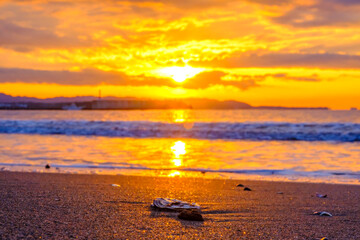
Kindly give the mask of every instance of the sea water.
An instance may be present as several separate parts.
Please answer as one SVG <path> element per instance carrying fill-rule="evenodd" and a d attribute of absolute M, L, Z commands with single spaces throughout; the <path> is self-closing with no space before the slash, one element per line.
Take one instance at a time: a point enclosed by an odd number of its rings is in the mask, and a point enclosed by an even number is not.
<path fill-rule="evenodd" d="M 0 170 L 76 173 L 119 174 L 154 176 L 222 178 L 324 182 L 360 184 L 360 111 L 300 110 L 158 110 L 110 111 L 57 111 L 5 110 L 0 112 Z M 52 166 L 49 170 L 44 169 L 45 164 Z"/>

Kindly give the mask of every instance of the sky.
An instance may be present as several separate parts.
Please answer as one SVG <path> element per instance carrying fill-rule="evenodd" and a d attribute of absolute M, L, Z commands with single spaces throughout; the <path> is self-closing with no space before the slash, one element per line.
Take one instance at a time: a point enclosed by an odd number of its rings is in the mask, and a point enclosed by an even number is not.
<path fill-rule="evenodd" d="M 134 0 L 130 1 L 108 0 L 58 0 L 0 0 L 0 92 L 11 95 L 44 98 L 63 96 L 97 96 L 100 89 L 103 96 L 133 97 L 158 99 L 175 98 L 201 98 L 242 101 L 255 106 L 267 105 L 293 107 L 327 107 L 338 109 L 360 108 L 360 1 L 356 0 L 182 0 Z"/>

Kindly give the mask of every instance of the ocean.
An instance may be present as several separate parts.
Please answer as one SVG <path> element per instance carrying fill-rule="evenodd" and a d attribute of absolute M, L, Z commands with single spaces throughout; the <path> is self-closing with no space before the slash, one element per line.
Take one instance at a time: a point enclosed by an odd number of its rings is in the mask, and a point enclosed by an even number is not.
<path fill-rule="evenodd" d="M 156 110 L 106 111 L 63 111 L 1 110 L 0 115 L 0 171 L 21 171 L 104 174 L 117 174 L 151 176 L 220 178 L 285 181 L 318 182 L 360 184 L 360 111 L 302 110 Z M 51 169 L 45 169 L 46 164 L 50 165 Z"/>

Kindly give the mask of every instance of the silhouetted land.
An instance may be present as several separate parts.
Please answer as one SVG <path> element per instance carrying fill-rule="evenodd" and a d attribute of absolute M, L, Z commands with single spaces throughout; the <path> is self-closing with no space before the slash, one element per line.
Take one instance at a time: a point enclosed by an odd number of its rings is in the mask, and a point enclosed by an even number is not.
<path fill-rule="evenodd" d="M 208 99 L 198 99 L 194 98 L 186 99 L 178 99 L 156 100 L 148 99 L 126 98 L 107 97 L 99 100 L 94 97 L 82 97 L 66 98 L 62 97 L 58 98 L 42 99 L 23 97 L 14 97 L 0 93 L 0 109 L 4 109 L 17 110 L 21 109 L 36 110 L 58 110 L 65 109 L 100 110 L 119 110 L 142 109 L 306 109 L 327 110 L 328 108 L 321 107 L 319 108 L 297 108 L 281 107 L 265 106 L 255 107 L 243 102 L 233 101 L 220 101 Z"/>

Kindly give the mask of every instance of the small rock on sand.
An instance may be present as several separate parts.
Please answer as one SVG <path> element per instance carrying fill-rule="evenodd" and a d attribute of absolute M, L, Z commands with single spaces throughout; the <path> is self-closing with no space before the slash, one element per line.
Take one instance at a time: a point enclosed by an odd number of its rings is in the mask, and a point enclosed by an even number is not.
<path fill-rule="evenodd" d="M 238 184 L 237 187 L 244 187 L 244 185 L 242 184 Z"/>
<path fill-rule="evenodd" d="M 244 191 L 252 191 L 250 188 L 246 187 L 245 186 Z"/>
<path fill-rule="evenodd" d="M 48 164 L 46 164 L 45 169 L 50 169 L 50 165 Z"/>
<path fill-rule="evenodd" d="M 179 219 L 193 221 L 204 221 L 203 217 L 202 216 L 198 210 L 194 209 L 186 209 L 181 212 L 180 213 L 178 216 Z"/>

